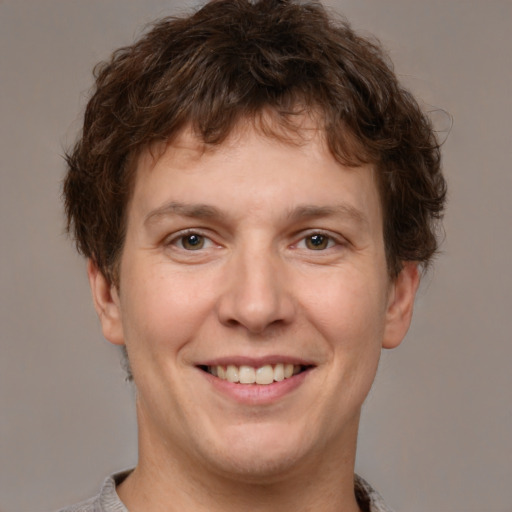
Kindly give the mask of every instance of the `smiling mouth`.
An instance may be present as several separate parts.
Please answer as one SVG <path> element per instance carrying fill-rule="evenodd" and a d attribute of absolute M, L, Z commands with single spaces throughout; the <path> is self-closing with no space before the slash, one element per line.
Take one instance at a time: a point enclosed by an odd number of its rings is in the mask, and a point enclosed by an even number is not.
<path fill-rule="evenodd" d="M 267 385 L 288 379 L 311 368 L 310 366 L 281 363 L 273 365 L 266 365 L 259 367 L 255 367 L 244 365 L 238 366 L 234 365 L 220 366 L 222 365 L 210 366 L 199 366 L 200 369 L 218 378 L 232 383 L 245 384 L 254 384 Z"/>

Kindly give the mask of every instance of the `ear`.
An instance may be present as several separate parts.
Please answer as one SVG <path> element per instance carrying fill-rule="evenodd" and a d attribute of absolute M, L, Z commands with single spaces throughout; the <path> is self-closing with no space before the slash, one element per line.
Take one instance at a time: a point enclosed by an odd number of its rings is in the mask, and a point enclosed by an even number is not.
<path fill-rule="evenodd" d="M 405 336 L 410 326 L 413 310 L 415 296 L 420 282 L 420 276 L 417 264 L 413 262 L 405 262 L 403 268 L 399 274 L 391 284 L 388 300 L 386 316 L 386 323 L 382 347 L 388 349 L 394 348 L 399 345 Z"/>
<path fill-rule="evenodd" d="M 110 342 L 117 345 L 124 345 L 124 340 L 120 304 L 118 292 L 115 286 L 106 278 L 93 261 L 89 258 L 87 266 L 87 271 L 92 295 L 95 308 L 100 320 L 104 337 Z"/>

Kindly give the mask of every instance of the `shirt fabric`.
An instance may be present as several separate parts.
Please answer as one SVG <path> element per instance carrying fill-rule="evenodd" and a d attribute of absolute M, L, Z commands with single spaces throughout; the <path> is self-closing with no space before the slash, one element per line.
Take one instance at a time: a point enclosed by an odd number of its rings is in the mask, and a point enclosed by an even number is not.
<path fill-rule="evenodd" d="M 60 510 L 59 512 L 130 512 L 121 501 L 116 491 L 116 485 L 120 484 L 128 475 L 132 470 L 128 470 L 111 476 L 106 479 L 99 494 L 88 500 Z M 365 480 L 357 475 L 355 475 L 355 495 L 360 506 L 364 512 L 394 512 L 388 507 L 387 507 L 379 493 L 372 488 Z"/>

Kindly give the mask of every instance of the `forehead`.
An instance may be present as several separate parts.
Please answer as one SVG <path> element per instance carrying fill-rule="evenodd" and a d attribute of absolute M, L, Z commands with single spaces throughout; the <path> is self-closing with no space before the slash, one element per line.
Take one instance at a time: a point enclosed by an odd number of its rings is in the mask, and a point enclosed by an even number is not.
<path fill-rule="evenodd" d="M 266 123 L 263 128 L 252 122 L 241 124 L 220 144 L 205 144 L 190 127 L 169 141 L 147 149 L 139 156 L 132 202 L 142 216 L 164 207 L 170 203 L 202 204 L 211 206 L 210 210 L 249 207 L 281 212 L 290 211 L 298 206 L 304 211 L 325 210 L 352 212 L 353 219 L 371 216 L 381 218 L 380 200 L 373 166 L 347 167 L 340 163 L 329 150 L 323 132 L 313 118 L 305 116 L 297 120 L 294 131 L 278 126 L 271 126 L 272 132 L 268 131 L 270 124 Z"/>

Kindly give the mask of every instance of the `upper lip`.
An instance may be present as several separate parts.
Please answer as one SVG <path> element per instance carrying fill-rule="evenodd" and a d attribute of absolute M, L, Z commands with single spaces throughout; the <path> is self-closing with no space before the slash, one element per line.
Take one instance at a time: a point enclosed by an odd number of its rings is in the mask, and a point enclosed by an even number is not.
<path fill-rule="evenodd" d="M 262 357 L 230 356 L 220 357 L 203 361 L 197 364 L 197 366 L 226 366 L 230 365 L 239 366 L 248 366 L 258 368 L 266 365 L 287 364 L 291 364 L 299 366 L 315 366 L 313 362 L 296 356 L 274 355 L 268 355 Z"/>

